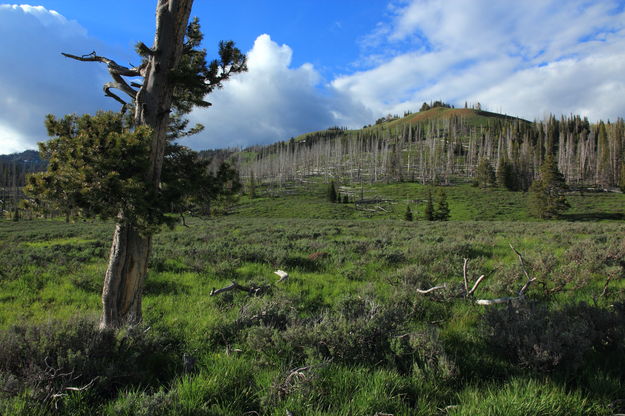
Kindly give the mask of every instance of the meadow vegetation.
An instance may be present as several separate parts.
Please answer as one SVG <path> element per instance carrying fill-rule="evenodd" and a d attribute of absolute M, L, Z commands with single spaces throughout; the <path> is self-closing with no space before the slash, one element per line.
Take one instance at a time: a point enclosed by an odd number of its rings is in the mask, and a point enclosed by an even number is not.
<path fill-rule="evenodd" d="M 625 380 L 625 253 L 622 194 L 567 194 L 571 208 L 562 221 L 529 220 L 525 194 L 466 186 L 445 187 L 451 215 L 449 222 L 423 221 L 427 187 L 408 183 L 366 186 L 365 197 L 382 200 L 382 210 L 357 210 L 354 203 L 332 203 L 327 200 L 327 185 L 313 184 L 281 194 L 259 186 L 253 199 L 243 197 L 228 216 L 206 219 L 188 218 L 186 224 L 156 235 L 144 292 L 144 323 L 119 331 L 97 329 L 102 281 L 114 224 L 104 222 L 0 221 L 0 414 L 7 415 L 256 415 L 388 415 L 608 415 L 625 412 L 624 396 Z M 525 273 L 536 279 L 521 299 L 494 306 L 479 306 L 475 300 L 516 296 L 527 280 Z M 234 281 L 246 287 L 264 287 L 256 295 L 234 290 L 211 296 L 212 289 L 228 286 Z M 485 278 L 472 296 L 463 293 L 463 266 L 467 258 L 467 280 Z M 274 270 L 287 270 L 289 277 L 279 283 Z M 404 221 L 407 204 L 414 214 L 414 221 Z M 445 288 L 424 294 L 417 291 L 445 284 Z M 361 192 L 338 185 L 338 193 Z M 524 266 L 510 246 L 522 254 Z"/>

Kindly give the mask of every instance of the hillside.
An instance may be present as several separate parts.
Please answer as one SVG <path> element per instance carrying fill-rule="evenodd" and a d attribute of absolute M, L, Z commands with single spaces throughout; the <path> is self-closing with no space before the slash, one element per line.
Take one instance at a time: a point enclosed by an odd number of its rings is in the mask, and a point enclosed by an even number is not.
<path fill-rule="evenodd" d="M 552 116 L 546 120 L 533 122 L 505 115 L 472 109 L 433 108 L 428 110 L 402 117 L 389 116 L 381 118 L 373 125 L 354 130 L 336 127 L 299 136 L 290 140 L 246 149 L 232 158 L 238 165 L 243 178 L 253 176 L 263 181 L 279 183 L 319 176 L 338 180 L 343 183 L 410 182 L 445 184 L 474 181 L 479 162 L 485 158 L 496 171 L 505 165 L 512 178 L 510 190 L 526 190 L 537 176 L 539 168 L 547 154 L 554 155 L 560 170 L 569 184 L 576 186 L 597 187 L 605 189 L 614 188 L 621 184 L 625 128 L 624 121 L 591 124 L 587 119 L 576 116 L 556 118 Z"/>

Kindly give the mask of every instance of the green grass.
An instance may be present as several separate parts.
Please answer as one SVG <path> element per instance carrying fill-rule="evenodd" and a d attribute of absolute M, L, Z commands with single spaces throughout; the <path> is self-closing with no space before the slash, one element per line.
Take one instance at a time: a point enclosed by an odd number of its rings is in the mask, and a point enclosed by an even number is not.
<path fill-rule="evenodd" d="M 625 224 L 617 219 L 624 206 L 623 194 L 570 195 L 572 218 L 547 222 L 527 219 L 524 194 L 462 186 L 446 187 L 452 215 L 450 222 L 403 221 L 406 202 L 412 204 L 418 214 L 427 188 L 416 183 L 366 186 L 365 197 L 391 199 L 387 211 L 372 215 L 354 209 L 353 204 L 332 204 L 324 200 L 324 184 L 314 184 L 312 194 L 294 193 L 275 198 L 243 199 L 230 216 L 205 220 L 188 218 L 189 228 L 180 226 L 156 235 L 143 299 L 144 329 L 168 356 L 160 363 L 172 373 L 158 383 L 120 380 L 98 387 L 107 393 L 71 392 L 56 403 L 59 414 L 99 414 L 230 415 L 253 414 L 284 415 L 287 409 L 297 415 L 372 415 L 376 413 L 438 415 L 444 408 L 450 414 L 523 415 L 609 414 L 625 410 L 609 405 L 622 399 L 625 369 L 621 327 L 610 318 L 620 316 L 619 302 L 625 301 L 625 282 L 620 261 L 625 257 Z M 101 307 L 100 294 L 113 225 L 109 223 L 65 223 L 58 221 L 0 222 L 0 335 L 8 337 L 12 326 L 27 334 L 37 333 L 33 328 L 55 319 L 71 323 L 76 315 L 95 319 Z M 476 295 L 480 299 L 515 295 L 526 279 L 510 243 L 522 254 L 529 274 L 539 280 L 527 291 L 527 301 L 547 305 L 553 316 L 561 309 L 584 301 L 595 315 L 589 321 L 610 329 L 610 335 L 588 351 L 577 368 L 565 362 L 548 371 L 521 365 L 511 352 L 499 351 L 488 332 L 488 310 L 507 311 L 505 305 L 487 309 L 455 295 L 463 283 L 463 261 L 467 257 L 469 282 L 487 274 Z M 20 395 L 0 394 L 0 413 L 8 415 L 53 414 L 54 403 L 42 403 L 27 390 Z M 233 280 L 242 284 L 272 285 L 267 294 L 255 298 L 240 291 L 210 297 L 211 289 L 227 286 Z M 68 362 L 82 357 L 80 339 L 65 350 L 46 351 L 51 344 L 42 340 L 32 347 L 34 356 L 68 357 Z M 197 358 L 195 368 L 186 374 L 182 368 L 182 352 Z M 446 283 L 448 290 L 421 296 L 415 290 Z M 4 351 L 0 350 L 0 388 L 10 383 L 3 363 Z M 289 279 L 277 285 L 276 269 L 289 271 Z M 561 328 L 564 334 L 585 334 L 583 327 Z M 120 343 L 126 354 L 135 354 L 139 345 Z M 538 340 L 542 348 L 560 348 L 550 340 Z M 610 275 L 608 289 L 601 295 Z"/>

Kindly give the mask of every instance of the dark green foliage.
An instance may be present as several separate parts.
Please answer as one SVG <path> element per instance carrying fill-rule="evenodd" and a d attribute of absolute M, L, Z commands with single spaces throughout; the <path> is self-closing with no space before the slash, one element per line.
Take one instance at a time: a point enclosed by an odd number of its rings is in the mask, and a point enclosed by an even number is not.
<path fill-rule="evenodd" d="M 54 394 L 67 394 L 67 387 L 83 386 L 92 382 L 89 393 L 98 401 L 112 396 L 125 386 L 140 383 L 145 386 L 156 385 L 165 381 L 178 370 L 180 359 L 180 343 L 166 334 L 147 330 L 143 327 L 135 327 L 119 332 L 98 329 L 95 320 L 79 318 L 64 322 L 54 321 L 36 325 L 16 325 L 0 333 L 0 391 L 10 397 L 25 395 L 47 406 L 52 406 L 57 399 Z"/>
<path fill-rule="evenodd" d="M 624 353 L 625 319 L 622 305 L 617 305 L 615 312 L 587 305 L 583 303 L 565 307 L 560 310 L 550 310 L 547 306 L 530 303 L 510 304 L 507 308 L 489 310 L 485 316 L 485 328 L 488 334 L 490 343 L 501 354 L 519 365 L 541 371 L 564 370 L 575 370 L 582 366 L 590 353 L 603 354 L 616 349 L 618 354 Z"/>
<path fill-rule="evenodd" d="M 344 194 L 342 198 L 342 203 L 345 204 L 349 203 L 349 196 L 346 194 Z"/>
<path fill-rule="evenodd" d="M 434 219 L 438 221 L 448 221 L 450 217 L 450 210 L 447 201 L 447 197 L 446 192 L 442 189 L 440 189 L 437 194 L 437 205 L 436 210 L 434 213 Z"/>
<path fill-rule="evenodd" d="M 256 183 L 255 176 L 253 171 L 251 171 L 250 175 L 250 179 L 249 183 L 248 192 L 249 197 L 253 199 L 256 198 Z"/>
<path fill-rule="evenodd" d="M 501 157 L 498 163 L 496 175 L 496 181 L 498 186 L 505 188 L 509 190 L 514 190 L 516 189 L 515 185 L 514 170 L 513 166 L 507 157 Z"/>
<path fill-rule="evenodd" d="M 556 218 L 564 211 L 570 207 L 566 199 L 564 194 L 567 187 L 563 176 L 558 169 L 556 162 L 552 154 L 548 154 L 539 171 L 539 178 L 532 183 L 529 190 L 528 209 L 533 216 L 545 219 Z"/>
<path fill-rule="evenodd" d="M 336 188 L 334 181 L 330 181 L 330 182 L 327 189 L 327 200 L 333 203 L 337 202 L 338 196 Z"/>
<path fill-rule="evenodd" d="M 432 192 L 430 188 L 428 188 L 427 191 L 427 197 L 426 204 L 424 210 L 424 215 L 426 220 L 430 221 L 434 221 L 435 219 L 434 207 L 433 202 Z"/>
<path fill-rule="evenodd" d="M 104 219 L 116 218 L 121 211 L 127 219 L 145 230 L 164 224 L 171 224 L 177 219 L 167 215 L 173 208 L 174 212 L 182 212 L 220 195 L 237 192 L 240 186 L 236 178 L 236 172 L 226 164 L 222 164 L 214 174 L 209 171 L 207 161 L 198 160 L 196 153 L 185 147 L 173 144 L 166 147 L 160 191 L 155 193 L 144 175 L 149 163 L 149 151 L 150 129 L 143 126 L 132 129 L 128 119 L 117 113 L 99 112 L 95 116 L 87 115 L 79 116 L 69 115 L 60 120 L 48 115 L 46 124 L 52 140 L 40 143 L 40 151 L 49 162 L 47 171 L 30 176 L 26 190 L 33 196 L 34 205 L 42 205 L 44 201 L 53 201 L 60 207 L 74 211 L 87 218 L 98 217 Z"/>
<path fill-rule="evenodd" d="M 495 172 L 488 158 L 482 158 L 479 163 L 477 169 L 476 175 L 479 186 L 483 188 L 495 186 L 496 182 Z"/>
<path fill-rule="evenodd" d="M 216 89 L 222 88 L 225 81 L 232 75 L 236 73 L 247 71 L 246 58 L 235 45 L 233 41 L 219 41 L 219 58 L 207 63 L 206 59 L 207 53 L 205 49 L 199 49 L 203 38 L 198 18 L 196 17 L 188 24 L 183 53 L 177 68 L 173 71 L 172 76 L 177 85 L 174 91 L 173 105 L 176 111 L 182 114 L 188 114 L 194 106 L 207 107 L 211 105 L 209 102 L 205 101 L 205 97 Z"/>
<path fill-rule="evenodd" d="M 404 216 L 404 219 L 407 221 L 413 221 L 413 214 L 411 210 L 409 204 L 408 206 L 407 204 L 406 209 Z"/>
<path fill-rule="evenodd" d="M 115 218 L 121 210 L 127 212 L 127 217 L 143 225 L 152 224 L 161 224 L 166 221 L 162 211 L 163 201 L 153 192 L 144 177 L 144 173 L 149 163 L 149 142 L 151 134 L 150 129 L 144 126 L 131 130 L 128 119 L 117 113 L 107 112 L 99 112 L 95 116 L 87 115 L 79 116 L 69 115 L 57 120 L 52 114 L 47 117 L 46 124 L 51 140 L 39 144 L 41 156 L 49 162 L 47 171 L 30 176 L 26 190 L 34 197 L 35 204 L 39 205 L 44 201 L 54 201 L 58 206 L 78 210 L 86 217 Z"/>

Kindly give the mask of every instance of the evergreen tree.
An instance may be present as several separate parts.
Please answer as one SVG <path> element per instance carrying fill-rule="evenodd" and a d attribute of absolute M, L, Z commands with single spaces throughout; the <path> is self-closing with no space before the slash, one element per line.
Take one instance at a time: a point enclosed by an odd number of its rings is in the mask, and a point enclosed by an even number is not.
<path fill-rule="evenodd" d="M 193 0 L 159 0 L 156 10 L 156 32 L 152 48 L 140 42 L 136 49 L 143 59 L 139 67 L 127 68 L 94 52 L 80 56 L 63 53 L 66 57 L 80 61 L 105 63 L 114 81 L 104 84 L 105 94 L 122 104 L 122 114 L 132 107 L 134 114 L 128 116 L 131 122 L 102 113 L 90 119 L 71 116 L 59 120 L 49 117 L 47 127 L 54 139 L 41 147 L 51 160 L 48 172 L 31 182 L 30 186 L 41 194 L 61 198 L 55 202 L 69 201 L 84 209 L 87 213 L 115 219 L 116 225 L 102 292 L 103 311 L 100 324 L 102 328 L 119 327 L 126 324 L 135 324 L 142 319 L 141 300 L 152 244 L 152 237 L 161 224 L 172 222 L 165 213 L 170 207 L 169 198 L 177 193 L 175 185 L 167 189 L 163 185 L 175 176 L 175 170 L 168 171 L 168 157 L 178 166 L 176 156 L 169 153 L 172 138 L 198 132 L 202 125 L 183 132 L 186 122 L 181 118 L 196 106 L 207 107 L 206 95 L 223 84 L 232 75 L 246 70 L 246 58 L 231 41 L 219 43 L 219 58 L 207 63 L 205 50 L 200 48 L 202 37 L 197 19 L 188 22 Z M 115 93 L 114 88 L 129 97 L 130 103 Z M 84 158 L 100 164 L 90 166 Z M 74 144 L 86 153 L 71 149 Z M 70 186 L 65 193 L 60 186 Z M 134 77 L 132 83 L 123 77 Z M 182 182 L 189 178 L 184 173 Z M 122 152 L 127 147 L 132 152 Z M 141 82 L 133 82 L 140 76 Z M 109 187 L 102 190 L 99 185 Z"/>
<path fill-rule="evenodd" d="M 427 193 L 427 198 L 426 205 L 424 211 L 424 213 L 426 220 L 430 221 L 434 221 L 435 219 L 432 192 L 430 188 L 428 188 Z"/>
<path fill-rule="evenodd" d="M 413 221 L 413 215 L 409 205 L 407 205 L 406 208 L 404 219 L 407 221 Z"/>
<path fill-rule="evenodd" d="M 337 202 L 338 195 L 334 181 L 331 181 L 329 185 L 328 184 L 327 194 L 327 200 L 333 203 Z"/>
<path fill-rule="evenodd" d="M 434 214 L 434 219 L 440 221 L 448 221 L 450 217 L 450 212 L 447 200 L 446 192 L 441 189 L 437 195 L 437 208 Z"/>
<path fill-rule="evenodd" d="M 529 208 L 530 214 L 536 217 L 545 219 L 557 217 L 570 206 L 566 200 L 564 193 L 567 187 L 563 176 L 559 171 L 555 160 L 552 154 L 548 154 L 543 164 L 541 165 L 539 173 L 539 179 L 535 180 L 530 187 L 529 192 Z"/>
<path fill-rule="evenodd" d="M 349 203 L 349 196 L 346 194 L 344 194 L 342 198 L 342 203 L 347 204 Z"/>
<path fill-rule="evenodd" d="M 494 186 L 496 182 L 495 172 L 488 158 L 481 158 L 477 168 L 477 178 L 479 186 L 483 188 L 488 187 Z"/>
<path fill-rule="evenodd" d="M 252 199 L 256 198 L 256 183 L 253 169 L 250 173 L 249 193 L 249 197 Z"/>
<path fill-rule="evenodd" d="M 515 190 L 515 185 L 514 170 L 513 166 L 509 160 L 505 155 L 499 159 L 496 175 L 496 181 L 498 186 L 505 188 L 508 190 Z"/>

